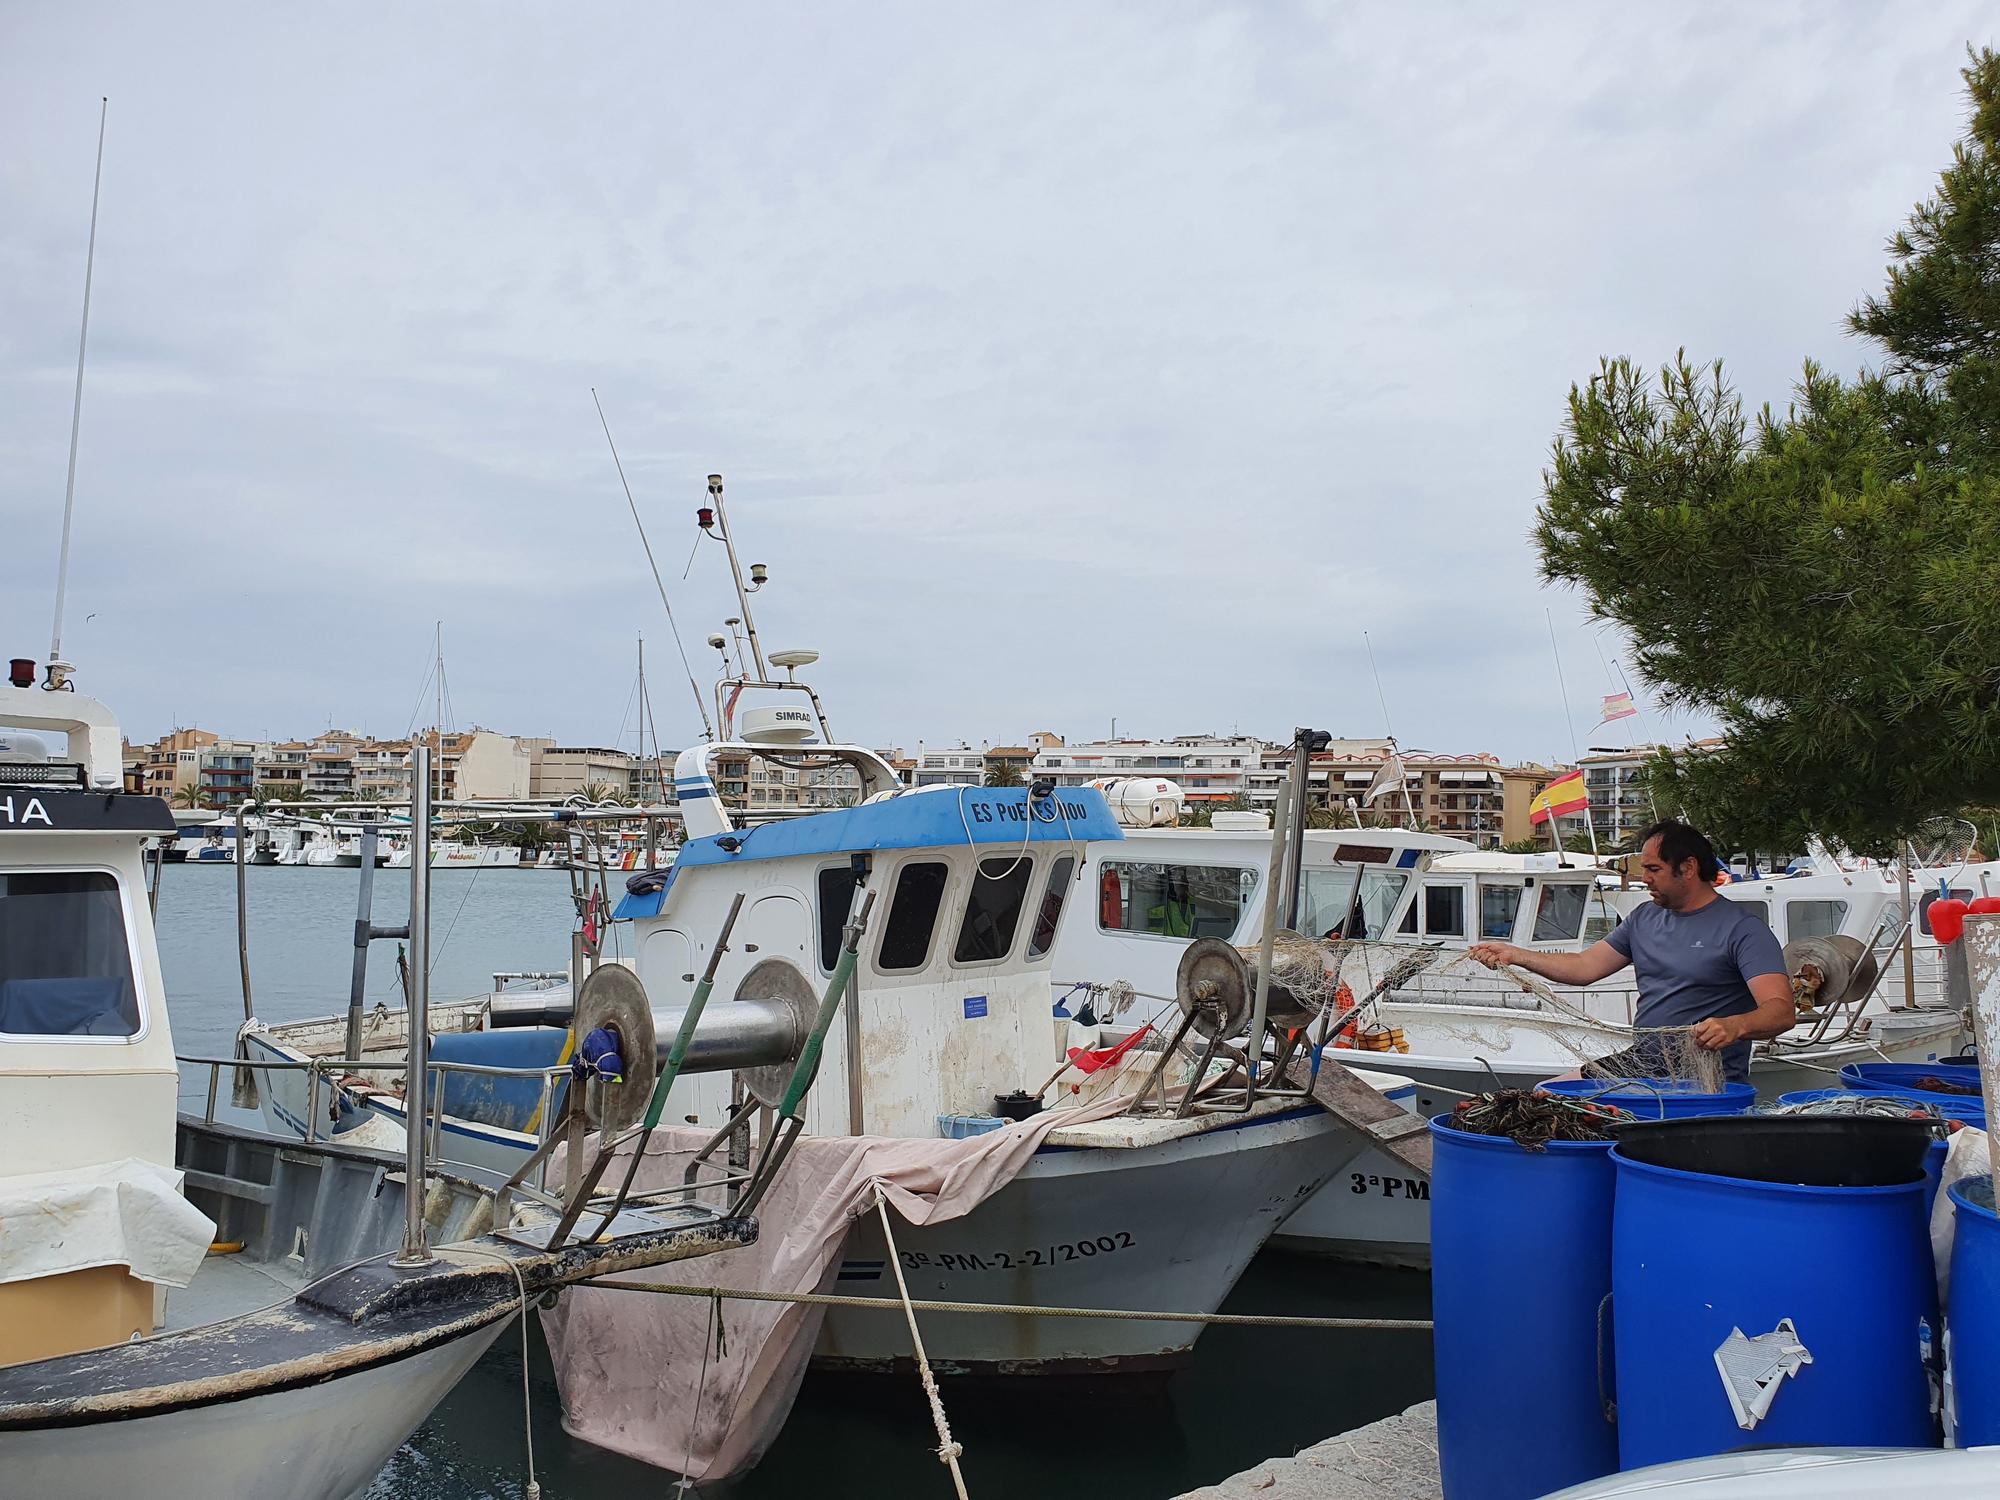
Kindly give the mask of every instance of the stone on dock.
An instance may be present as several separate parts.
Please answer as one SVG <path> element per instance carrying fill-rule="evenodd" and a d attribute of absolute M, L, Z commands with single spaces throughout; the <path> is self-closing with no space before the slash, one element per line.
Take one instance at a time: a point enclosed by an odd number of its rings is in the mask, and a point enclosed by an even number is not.
<path fill-rule="evenodd" d="M 1271 1459 L 1213 1485 L 1181 1495 L 1177 1500 L 1441 1500 L 1435 1401 L 1426 1401 L 1394 1415 L 1316 1443 L 1290 1458 Z"/>

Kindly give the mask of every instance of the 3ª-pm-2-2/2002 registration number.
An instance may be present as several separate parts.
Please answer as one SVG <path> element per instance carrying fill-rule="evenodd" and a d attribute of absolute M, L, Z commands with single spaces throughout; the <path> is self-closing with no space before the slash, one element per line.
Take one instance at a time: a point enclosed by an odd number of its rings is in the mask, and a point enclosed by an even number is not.
<path fill-rule="evenodd" d="M 1134 1247 L 1134 1239 L 1130 1231 L 1120 1231 L 1073 1242 L 1059 1242 L 1015 1251 L 963 1252 L 929 1252 L 902 1250 L 898 1255 L 907 1270 L 936 1269 L 967 1271 L 1007 1270 L 1059 1265 L 1077 1260 L 1112 1254 Z"/>

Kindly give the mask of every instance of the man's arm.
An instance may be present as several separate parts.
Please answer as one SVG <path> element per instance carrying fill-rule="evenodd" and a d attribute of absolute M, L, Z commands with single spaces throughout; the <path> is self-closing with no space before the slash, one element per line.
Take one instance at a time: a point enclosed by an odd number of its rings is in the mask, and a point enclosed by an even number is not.
<path fill-rule="evenodd" d="M 1781 1036 L 1792 1028 L 1798 1018 L 1789 977 L 1781 973 L 1761 975 L 1747 982 L 1756 1006 L 1752 1011 L 1702 1021 L 1693 1028 L 1692 1039 L 1705 1050 L 1720 1050 L 1741 1040 L 1769 1040 Z"/>
<path fill-rule="evenodd" d="M 1491 942 L 1476 944 L 1469 949 L 1470 956 L 1490 968 L 1512 965 L 1558 983 L 1576 986 L 1585 986 L 1602 979 L 1629 964 L 1629 957 L 1609 941 L 1601 940 L 1581 953 L 1542 951 L 1522 948 L 1509 943 Z"/>

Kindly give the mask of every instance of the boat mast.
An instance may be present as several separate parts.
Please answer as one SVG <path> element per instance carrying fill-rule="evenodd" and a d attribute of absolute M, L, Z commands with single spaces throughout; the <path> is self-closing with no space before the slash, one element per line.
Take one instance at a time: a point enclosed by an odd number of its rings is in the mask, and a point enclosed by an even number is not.
<path fill-rule="evenodd" d="M 94 266 L 94 252 L 101 184 L 101 171 L 109 96 L 101 98 L 99 142 L 97 148 L 75 389 L 51 645 L 44 686 L 52 691 L 65 687 L 71 667 L 62 660 L 60 642 L 64 613 L 73 510 L 74 489 L 80 433 L 80 420 L 90 304 Z"/>
<path fill-rule="evenodd" d="M 443 744 L 445 691 L 444 659 L 442 649 L 442 621 L 437 621 L 435 627 L 436 726 L 435 730 L 437 757 L 435 799 L 441 803 L 444 798 Z"/>
<path fill-rule="evenodd" d="M 757 675 L 759 684 L 770 684 L 747 595 L 761 585 L 761 566 L 753 564 L 751 588 L 746 589 L 740 564 L 727 521 L 723 498 L 723 482 L 721 474 L 709 474 L 707 487 L 712 500 L 719 532 L 728 556 Z"/>

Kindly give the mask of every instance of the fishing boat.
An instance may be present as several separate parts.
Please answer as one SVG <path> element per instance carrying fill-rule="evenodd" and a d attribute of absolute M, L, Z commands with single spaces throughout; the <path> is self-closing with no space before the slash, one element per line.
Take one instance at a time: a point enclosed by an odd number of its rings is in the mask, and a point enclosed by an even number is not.
<path fill-rule="evenodd" d="M 727 671 L 714 690 L 720 738 L 679 755 L 673 777 L 687 837 L 670 867 L 635 876 L 611 916 L 625 963 L 658 1013 L 685 1010 L 707 964 L 717 992 L 767 1001 L 773 960 L 814 982 L 832 974 L 849 919 L 871 901 L 879 914 L 862 938 L 855 982 L 821 1058 L 831 1084 L 805 1104 L 802 1130 L 821 1139 L 927 1141 L 1007 1128 L 1009 1113 L 1028 1114 L 1066 1055 L 1068 1022 L 1052 1015 L 1049 970 L 1091 852 L 1124 836 L 1095 789 L 906 788 L 876 751 L 835 739 L 815 690 L 796 676 L 814 653 L 773 653 L 782 680 L 766 672 L 745 595 L 738 596 L 757 673 Z M 1284 1217 L 1365 1148 L 1365 1135 L 1299 1093 L 1252 1091 L 1225 1111 L 1175 1106 L 1064 1124 L 993 1194 L 960 1217 L 900 1229 L 897 1253 L 914 1295 L 977 1303 L 1212 1312 Z M 1190 1355 L 1200 1324 L 951 1314 L 926 1324 L 925 1345 L 940 1368 L 981 1373 L 1122 1373 L 1170 1368 Z M 756 824 L 740 823 L 718 795 L 716 763 L 754 757 L 827 769 L 855 787 L 855 805 Z M 501 1171 L 533 1150 L 546 1101 L 522 1094 L 505 1116 L 448 1111 L 440 1128 L 446 1154 Z M 686 1125 L 724 1135 L 751 1129 L 774 1102 L 772 1075 L 741 1067 L 693 1081 L 676 1110 Z M 815 1356 L 836 1367 L 882 1370 L 909 1358 L 907 1338 L 875 1310 L 832 1308 L 823 1322 Z M 838 1274 L 843 1293 L 887 1301 L 897 1294 L 880 1225 L 864 1220 L 849 1230 Z M 343 1055 L 339 1019 L 245 1029 L 249 1054 L 296 1063 Z M 496 1047 L 515 1028 L 500 996 L 440 1009 L 440 1047 Z M 397 1125 L 394 1103 L 366 1078 L 339 1077 L 322 1106 L 338 1129 L 368 1114 Z M 402 1040 L 386 1013 L 359 1040 L 388 1077 Z M 524 1028 L 514 1046 L 552 1048 L 559 1034 L 548 1026 Z M 726 953 L 708 946 L 735 902 L 743 903 Z M 544 991 L 523 1019 L 556 1019 L 562 995 Z M 267 1116 L 296 1117 L 301 1100 L 266 1097 Z M 643 1378 L 642 1351 L 621 1378 Z M 789 986 L 795 1005 L 812 987 Z"/>
<path fill-rule="evenodd" d="M 19 730 L 0 769 L 0 1128 L 10 1148 L 0 1183 L 0 1470 L 9 1494 L 279 1496 L 331 1500 L 355 1494 L 527 1303 L 588 1277 L 747 1245 L 755 1222 L 680 1195 L 594 1198 L 595 1178 L 574 1171 L 566 1197 L 523 1182 L 496 1189 L 428 1170 L 425 1131 L 408 1132 L 393 1155 L 351 1138 L 339 1146 L 268 1137 L 175 1115 L 179 1079 L 142 862 L 144 844 L 174 828 L 163 801 L 121 792 L 120 731 L 101 703 L 79 694 L 0 687 L 0 723 Z M 615 1083 L 596 1076 L 580 1088 L 571 1139 L 628 1108 Z M 411 1004 L 419 1018 L 427 1001 L 428 881 L 413 883 L 411 937 L 418 959 Z M 404 1085 L 419 1111 L 430 1070 L 418 1048 Z M 62 737 L 61 753 L 26 751 L 23 734 Z"/>

